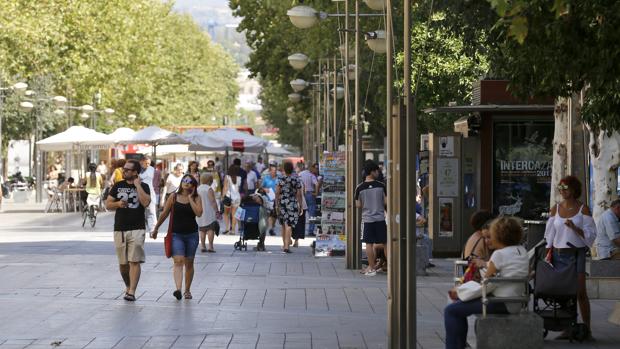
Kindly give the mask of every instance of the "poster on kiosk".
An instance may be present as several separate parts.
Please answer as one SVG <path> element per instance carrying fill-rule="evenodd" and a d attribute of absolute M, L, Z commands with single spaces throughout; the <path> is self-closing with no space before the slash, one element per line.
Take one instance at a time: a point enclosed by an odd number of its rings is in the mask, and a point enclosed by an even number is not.
<path fill-rule="evenodd" d="M 322 155 L 320 163 L 320 174 L 322 178 L 321 211 L 321 220 L 320 231 L 317 235 L 315 249 L 315 257 L 338 256 L 344 256 L 346 250 L 345 217 L 346 200 L 345 185 L 346 156 L 345 152 L 327 152 Z"/>

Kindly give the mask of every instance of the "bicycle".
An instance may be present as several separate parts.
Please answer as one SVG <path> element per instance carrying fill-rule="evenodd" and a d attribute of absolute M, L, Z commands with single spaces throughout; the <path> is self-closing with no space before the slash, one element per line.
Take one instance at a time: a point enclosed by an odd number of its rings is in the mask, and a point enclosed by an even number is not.
<path fill-rule="evenodd" d="M 86 200 L 86 206 L 82 213 L 83 219 L 82 227 L 84 227 L 87 221 L 89 221 L 91 227 L 94 227 L 96 223 L 97 215 L 99 209 L 100 195 L 95 195 L 89 194 Z"/>

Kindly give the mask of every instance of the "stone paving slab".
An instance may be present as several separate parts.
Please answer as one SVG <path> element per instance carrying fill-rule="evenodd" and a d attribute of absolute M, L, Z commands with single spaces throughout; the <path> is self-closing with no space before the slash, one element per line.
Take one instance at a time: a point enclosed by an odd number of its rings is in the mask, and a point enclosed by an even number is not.
<path fill-rule="evenodd" d="M 135 303 L 128 303 L 121 299 L 123 289 L 111 240 L 111 213 L 102 213 L 95 228 L 82 228 L 77 214 L 42 214 L 30 209 L 25 214 L 5 205 L 6 213 L 0 214 L 3 223 L 0 227 L 0 348 L 324 348 L 387 348 L 387 286 L 385 273 L 369 278 L 346 269 L 342 258 L 316 259 L 310 255 L 308 238 L 291 255 L 279 254 L 280 237 L 267 237 L 268 252 L 233 251 L 232 245 L 239 237 L 223 236 L 216 238 L 216 254 L 198 254 L 193 290 L 194 300 L 178 301 L 172 297 L 173 286 L 171 262 L 162 256 L 162 240 L 146 243 L 147 261 L 144 265 Z M 446 292 L 451 286 L 452 260 L 436 260 L 438 267 L 430 270 L 429 275 L 417 280 L 418 348 L 444 348 L 444 334 L 442 313 L 447 301 Z M 591 303 L 596 342 L 580 344 L 546 340 L 545 348 L 616 348 L 620 340 L 619 328 L 606 322 L 615 302 L 596 299 Z M 470 330 L 469 343 L 475 343 L 474 330 Z"/>

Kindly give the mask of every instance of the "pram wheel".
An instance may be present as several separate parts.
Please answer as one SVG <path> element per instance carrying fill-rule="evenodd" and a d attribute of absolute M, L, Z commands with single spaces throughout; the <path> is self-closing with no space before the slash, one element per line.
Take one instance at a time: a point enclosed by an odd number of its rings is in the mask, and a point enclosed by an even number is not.
<path fill-rule="evenodd" d="M 234 243 L 234 250 L 235 250 L 239 249 L 240 251 L 239 245 L 240 246 L 238 241 Z"/>
<path fill-rule="evenodd" d="M 247 250 L 247 243 L 244 243 L 243 248 L 246 252 Z"/>
<path fill-rule="evenodd" d="M 544 329 L 543 332 L 543 338 L 546 338 L 548 334 L 549 331 L 546 329 Z"/>

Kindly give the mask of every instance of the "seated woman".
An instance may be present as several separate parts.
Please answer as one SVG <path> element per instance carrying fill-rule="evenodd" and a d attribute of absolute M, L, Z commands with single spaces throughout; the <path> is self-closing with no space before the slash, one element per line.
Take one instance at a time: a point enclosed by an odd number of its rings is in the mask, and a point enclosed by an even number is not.
<path fill-rule="evenodd" d="M 483 231 L 485 227 L 488 229 L 489 223 L 494 216 L 488 210 L 480 210 L 471 215 L 470 224 L 474 230 L 474 232 L 467 241 L 464 247 L 462 258 L 465 260 L 471 260 L 477 258 L 487 261 L 491 254 L 484 240 Z"/>
<path fill-rule="evenodd" d="M 509 217 L 501 217 L 493 221 L 490 227 L 490 246 L 495 250 L 487 264 L 487 270 L 485 277 L 499 276 L 504 277 L 527 277 L 529 263 L 526 249 L 520 243 L 523 233 L 522 227 L 516 219 Z M 482 310 L 481 298 L 468 301 L 462 301 L 458 300 L 444 308 L 444 322 L 446 334 L 446 349 L 465 349 L 468 329 L 467 317 L 474 314 L 480 314 Z M 523 295 L 525 291 L 522 283 L 500 283 L 492 293 L 497 297 L 513 297 Z M 517 304 L 491 303 L 487 306 L 487 313 L 518 313 L 521 306 Z"/>

